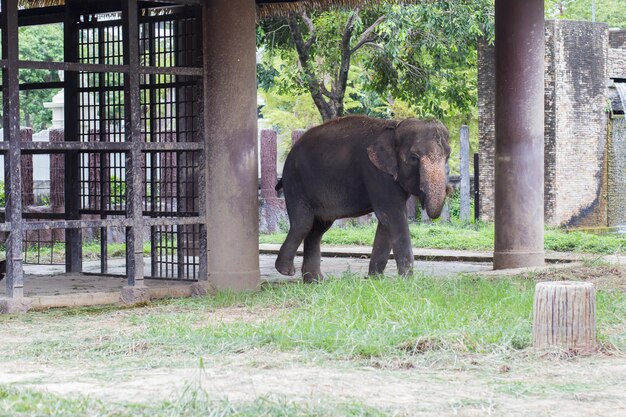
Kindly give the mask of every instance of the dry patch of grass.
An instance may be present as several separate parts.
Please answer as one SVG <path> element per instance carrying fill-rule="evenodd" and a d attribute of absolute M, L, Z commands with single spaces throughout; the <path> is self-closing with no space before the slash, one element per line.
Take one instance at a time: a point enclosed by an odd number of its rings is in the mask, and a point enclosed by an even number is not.
<path fill-rule="evenodd" d="M 536 281 L 562 281 L 566 280 L 575 281 L 586 281 L 594 283 L 598 288 L 607 289 L 620 289 L 626 292 L 626 267 L 620 265 L 600 264 L 594 265 L 581 265 L 555 270 L 534 273 L 532 276 Z"/>

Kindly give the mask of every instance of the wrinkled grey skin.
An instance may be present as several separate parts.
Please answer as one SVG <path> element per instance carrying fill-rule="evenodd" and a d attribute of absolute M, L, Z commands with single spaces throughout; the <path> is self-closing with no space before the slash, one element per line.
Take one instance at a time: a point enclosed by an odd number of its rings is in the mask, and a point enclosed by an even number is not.
<path fill-rule="evenodd" d="M 302 273 L 305 282 L 313 282 L 322 278 L 320 267 L 320 244 L 322 236 L 336 219 L 360 216 L 374 211 L 379 222 L 374 242 L 369 269 L 370 275 L 382 274 L 393 249 L 400 275 L 412 273 L 413 258 L 406 212 L 406 201 L 411 194 L 417 196 L 431 218 L 437 218 L 441 213 L 447 192 L 446 163 L 450 153 L 448 130 L 440 122 L 409 119 L 400 122 L 380 120 L 362 116 L 350 116 L 328 122 L 307 131 L 293 147 L 286 160 L 281 181 L 276 188 L 283 187 L 290 224 L 290 230 L 275 263 L 276 269 L 283 275 L 295 275 L 294 259 L 298 247 L 304 239 L 304 258 Z"/>

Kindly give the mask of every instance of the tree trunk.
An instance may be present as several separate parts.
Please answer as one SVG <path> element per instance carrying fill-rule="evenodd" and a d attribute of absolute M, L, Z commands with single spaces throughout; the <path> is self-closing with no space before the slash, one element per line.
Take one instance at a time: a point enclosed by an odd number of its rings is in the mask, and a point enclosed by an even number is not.
<path fill-rule="evenodd" d="M 595 351 L 596 342 L 595 305 L 595 290 L 592 283 L 584 282 L 557 281 L 553 282 L 540 282 L 536 286 L 533 309 L 534 320 L 533 325 L 533 331 L 534 347 L 538 349 L 557 348 L 572 350 L 583 353 Z"/>

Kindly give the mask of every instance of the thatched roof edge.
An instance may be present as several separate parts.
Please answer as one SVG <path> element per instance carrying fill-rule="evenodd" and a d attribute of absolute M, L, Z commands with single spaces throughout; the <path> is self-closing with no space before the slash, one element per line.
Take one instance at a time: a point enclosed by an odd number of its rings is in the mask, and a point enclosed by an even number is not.
<path fill-rule="evenodd" d="M 384 2 L 384 0 L 301 0 L 303 1 L 291 2 L 257 4 L 257 13 L 260 18 L 272 16 L 283 16 L 293 12 L 300 12 L 310 10 L 314 10 L 327 9 L 334 6 L 341 7 L 354 7 L 371 5 Z M 390 3 L 399 1 L 392 0 L 386 2 Z"/>
<path fill-rule="evenodd" d="M 309 0 L 273 2 L 270 0 L 259 0 L 257 3 L 257 13 L 260 18 L 272 16 L 284 16 L 290 13 L 316 9 L 327 9 L 333 6 L 348 7 L 365 6 L 383 2 L 392 3 L 409 3 L 412 1 L 392 0 Z M 20 7 L 26 8 L 45 7 L 62 5 L 66 2 L 63 0 L 19 0 Z M 418 1 L 412 0 L 413 4 Z"/>

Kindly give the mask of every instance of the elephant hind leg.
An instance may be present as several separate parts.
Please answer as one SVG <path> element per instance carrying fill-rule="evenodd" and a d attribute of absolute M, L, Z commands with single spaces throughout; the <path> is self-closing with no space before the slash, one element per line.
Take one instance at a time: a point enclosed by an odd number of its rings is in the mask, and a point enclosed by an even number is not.
<path fill-rule="evenodd" d="M 303 281 L 306 283 L 311 283 L 320 281 L 323 277 L 321 271 L 321 240 L 323 235 L 332 225 L 334 221 L 326 221 L 315 219 L 313 226 L 304 241 L 304 258 L 302 268 Z"/>
<path fill-rule="evenodd" d="M 289 212 L 290 224 L 290 228 L 286 238 L 280 249 L 278 256 L 275 262 L 275 267 L 281 275 L 293 276 L 296 272 L 294 264 L 294 259 L 300 244 L 310 231 L 313 226 L 314 218 L 313 214 L 309 208 L 299 205 Z"/>

